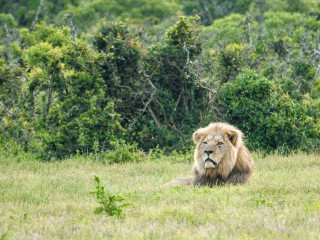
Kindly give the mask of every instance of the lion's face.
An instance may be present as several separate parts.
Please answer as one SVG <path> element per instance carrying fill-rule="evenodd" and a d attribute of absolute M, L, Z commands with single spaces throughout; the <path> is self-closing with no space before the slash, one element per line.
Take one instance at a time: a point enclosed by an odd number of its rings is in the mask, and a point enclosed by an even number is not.
<path fill-rule="evenodd" d="M 242 142 L 243 135 L 242 132 L 233 126 L 225 123 L 211 123 L 207 127 L 201 128 L 194 132 L 193 137 L 194 142 L 197 146 L 195 152 L 195 168 L 200 174 L 204 174 L 208 170 L 213 174 L 212 170 L 217 170 L 220 174 L 225 175 L 229 174 L 235 163 L 238 149 Z"/>
<path fill-rule="evenodd" d="M 201 156 L 201 158 L 204 163 L 205 168 L 216 168 L 228 152 L 229 150 L 229 146 L 225 139 L 222 135 L 221 133 L 211 133 L 204 137 L 199 146 L 199 150 L 198 152 Z"/>

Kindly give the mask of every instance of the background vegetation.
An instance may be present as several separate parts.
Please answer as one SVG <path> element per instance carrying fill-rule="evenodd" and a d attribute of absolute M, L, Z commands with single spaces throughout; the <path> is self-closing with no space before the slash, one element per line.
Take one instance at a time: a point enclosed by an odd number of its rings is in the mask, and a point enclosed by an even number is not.
<path fill-rule="evenodd" d="M 52 0 L 12 1 L 0 0 L 0 144 L 2 148 L 14 153 L 27 152 L 40 159 L 47 160 L 60 159 L 76 154 L 103 152 L 109 154 L 123 148 L 141 149 L 145 152 L 164 150 L 188 151 L 192 143 L 190 137 L 194 129 L 213 121 L 226 121 L 239 127 L 246 134 L 246 143 L 251 150 L 286 153 L 293 151 L 320 151 L 320 3 L 315 0 L 274 1 L 264 0 L 194 1 L 184 0 L 130 1 L 98 0 L 94 1 L 74 0 L 66 1 Z"/>

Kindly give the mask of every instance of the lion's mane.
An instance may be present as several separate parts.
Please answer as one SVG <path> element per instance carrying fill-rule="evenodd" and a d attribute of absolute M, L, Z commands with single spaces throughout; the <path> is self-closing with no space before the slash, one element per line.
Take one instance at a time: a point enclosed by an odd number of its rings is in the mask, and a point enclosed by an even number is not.
<path fill-rule="evenodd" d="M 211 187 L 217 185 L 225 183 L 236 184 L 247 183 L 254 170 L 254 162 L 250 154 L 243 141 L 244 135 L 239 129 L 232 125 L 220 122 L 215 123 L 212 123 L 205 127 L 196 130 L 193 135 L 193 140 L 196 145 L 195 153 L 194 154 L 193 177 L 179 178 L 165 184 L 165 186 L 181 186 L 192 185 L 196 186 L 207 185 Z M 201 150 L 201 145 L 208 135 L 211 139 L 215 139 L 217 135 L 223 143 L 219 143 L 225 147 L 223 155 L 219 160 L 219 163 L 214 167 L 207 168 L 206 169 Z M 212 144 L 212 145 L 218 149 L 217 145 Z M 215 152 L 210 150 L 210 154 Z M 206 146 L 206 150 L 202 149 L 202 151 L 208 150 Z"/>
<path fill-rule="evenodd" d="M 208 185 L 210 186 L 223 183 L 229 183 L 233 184 L 244 183 L 248 181 L 252 174 L 254 169 L 254 163 L 249 151 L 245 146 L 243 140 L 244 134 L 238 129 L 232 125 L 225 123 L 218 122 L 209 124 L 207 127 L 196 130 L 193 135 L 193 139 L 196 145 L 194 156 L 193 174 L 194 173 L 193 185 Z M 209 134 L 216 134 L 219 133 L 226 139 L 228 151 L 224 158 L 222 159 L 220 164 L 215 168 L 206 169 L 202 163 L 199 151 L 199 148 L 204 138 Z"/>

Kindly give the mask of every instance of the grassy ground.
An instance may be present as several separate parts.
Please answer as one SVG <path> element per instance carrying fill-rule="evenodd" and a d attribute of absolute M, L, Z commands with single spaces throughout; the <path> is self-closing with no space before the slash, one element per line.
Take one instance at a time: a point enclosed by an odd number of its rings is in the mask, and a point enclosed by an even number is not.
<path fill-rule="evenodd" d="M 191 163 L 176 163 L 165 161 L 108 165 L 92 159 L 75 158 L 59 162 L 43 163 L 26 159 L 0 157 L 0 239 L 197 239 L 320 239 L 320 156 L 299 154 L 287 157 L 271 156 L 264 158 L 255 156 L 256 170 L 249 184 L 241 186 L 223 186 L 212 188 L 162 188 L 164 183 L 175 178 L 190 175 Z M 114 193 L 122 196 L 132 204 L 124 209 L 125 217 L 121 218 L 95 214 L 94 209 L 98 206 L 97 199 L 88 193 L 95 189 L 94 175 L 100 176 L 102 183 Z"/>

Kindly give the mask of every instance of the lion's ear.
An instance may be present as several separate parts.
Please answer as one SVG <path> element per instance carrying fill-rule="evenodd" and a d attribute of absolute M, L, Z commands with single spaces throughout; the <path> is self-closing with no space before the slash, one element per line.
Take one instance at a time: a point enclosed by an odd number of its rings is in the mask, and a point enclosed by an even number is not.
<path fill-rule="evenodd" d="M 203 129 L 198 129 L 198 130 L 194 132 L 192 138 L 195 144 L 198 144 L 201 139 L 202 138 L 204 134 L 202 130 Z"/>
<path fill-rule="evenodd" d="M 226 135 L 227 135 L 227 137 L 231 143 L 235 146 L 237 146 L 238 141 L 239 137 L 240 137 L 238 132 L 236 131 L 228 131 Z"/>

